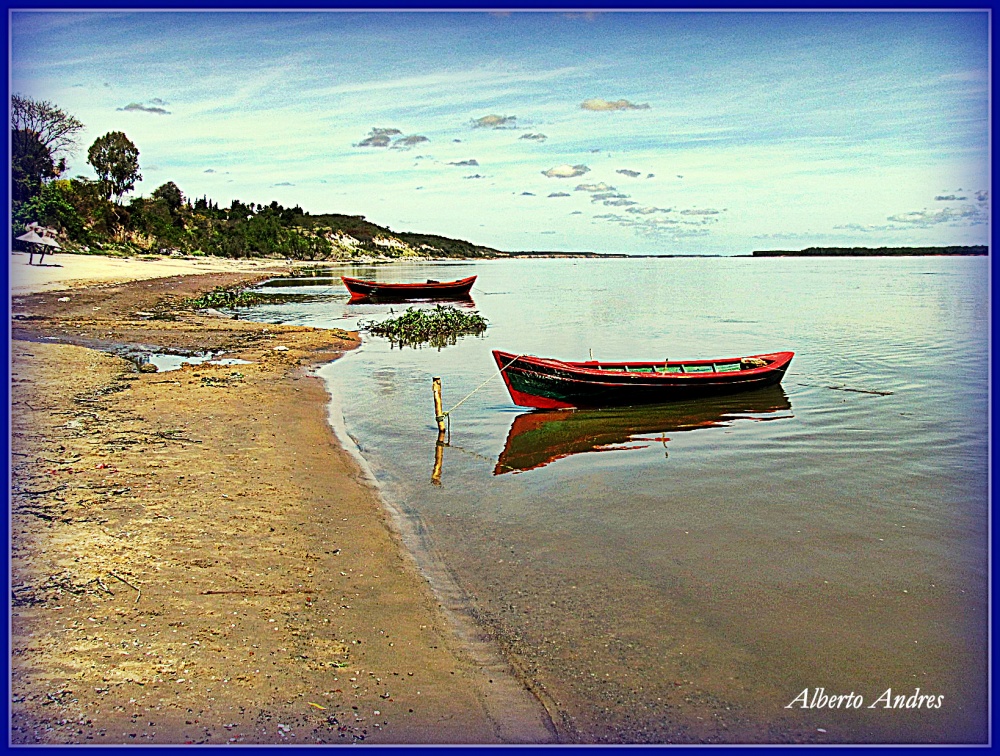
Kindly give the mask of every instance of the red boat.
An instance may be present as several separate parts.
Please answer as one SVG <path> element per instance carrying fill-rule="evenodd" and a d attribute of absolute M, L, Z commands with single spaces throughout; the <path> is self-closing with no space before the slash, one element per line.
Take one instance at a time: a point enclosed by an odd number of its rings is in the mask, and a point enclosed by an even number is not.
<path fill-rule="evenodd" d="M 730 394 L 779 384 L 794 355 L 793 351 L 722 359 L 648 362 L 570 362 L 525 355 L 515 355 L 494 349 L 493 354 L 514 404 L 542 409 L 589 408 L 658 404 L 681 400 Z"/>
<path fill-rule="evenodd" d="M 455 281 L 444 282 L 429 280 L 423 283 L 389 283 L 370 281 L 342 276 L 342 281 L 351 293 L 351 299 L 377 299 L 386 301 L 391 300 L 397 301 L 410 299 L 467 298 L 477 276 L 473 276 Z"/>

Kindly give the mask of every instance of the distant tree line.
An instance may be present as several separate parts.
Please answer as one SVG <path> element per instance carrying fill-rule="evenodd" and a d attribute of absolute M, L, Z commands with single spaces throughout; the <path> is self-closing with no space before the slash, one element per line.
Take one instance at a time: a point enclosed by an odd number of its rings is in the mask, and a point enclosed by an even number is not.
<path fill-rule="evenodd" d="M 265 204 L 234 200 L 225 208 L 205 197 L 191 201 L 172 180 L 162 185 L 146 197 L 132 197 L 126 204 L 125 197 L 141 179 L 138 148 L 119 130 L 98 137 L 87 151 L 87 159 L 98 178 L 66 177 L 66 159 L 78 149 L 83 123 L 53 104 L 14 94 L 11 99 L 11 156 L 12 238 L 22 234 L 32 221 L 55 229 L 64 247 L 71 250 L 136 253 L 150 252 L 224 256 L 232 258 L 269 257 L 311 260 L 370 254 L 394 257 L 414 253 L 403 246 L 378 243 L 386 238 L 395 238 L 414 250 L 435 256 L 492 257 L 501 254 L 495 250 L 444 237 L 396 233 L 355 216 L 329 214 L 312 216 L 298 206 L 286 208 L 275 201 Z M 349 246 L 334 243 L 346 236 L 354 238 Z"/>
<path fill-rule="evenodd" d="M 907 247 L 880 247 L 876 248 L 854 247 L 849 248 L 833 247 L 812 247 L 797 251 L 787 250 L 762 250 L 753 252 L 753 257 L 804 256 L 812 257 L 819 256 L 915 256 L 956 255 L 979 256 L 988 254 L 988 246 L 976 246 Z"/>

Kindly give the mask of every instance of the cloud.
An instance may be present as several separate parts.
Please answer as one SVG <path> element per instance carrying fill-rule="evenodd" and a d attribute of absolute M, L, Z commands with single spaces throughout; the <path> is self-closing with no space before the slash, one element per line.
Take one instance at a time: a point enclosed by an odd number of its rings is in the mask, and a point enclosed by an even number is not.
<path fill-rule="evenodd" d="M 851 223 L 832 226 L 834 230 L 844 230 L 863 233 L 871 233 L 876 232 L 880 233 L 907 230 L 910 230 L 900 226 L 868 224 L 863 224 Z M 775 234 L 776 235 L 767 235 L 754 238 L 792 238 L 791 234 L 782 236 Z"/>
<path fill-rule="evenodd" d="M 361 147 L 390 148 L 399 149 L 407 149 L 418 144 L 431 141 L 426 137 L 419 135 L 413 135 L 394 140 L 392 139 L 403 134 L 398 128 L 373 127 L 370 131 L 369 135 L 354 146 Z"/>
<path fill-rule="evenodd" d="M 587 165 L 571 165 L 565 164 L 551 168 L 546 171 L 542 171 L 542 174 L 551 178 L 572 178 L 580 176 L 591 170 Z"/>
<path fill-rule="evenodd" d="M 981 202 L 985 202 L 989 200 L 989 190 L 980 190 L 975 192 L 975 196 L 977 201 Z"/>
<path fill-rule="evenodd" d="M 570 215 L 581 215 L 583 214 L 582 211 L 578 210 L 576 210 L 572 212 L 571 211 Z"/>
<path fill-rule="evenodd" d="M 121 108 L 117 108 L 117 111 L 132 112 L 141 112 L 159 115 L 167 115 L 171 112 L 157 105 L 151 106 L 144 105 L 133 102 Z M 155 100 L 152 102 L 159 104 L 166 104 L 159 100 Z"/>
<path fill-rule="evenodd" d="M 889 216 L 886 220 L 896 223 L 901 223 L 916 227 L 927 227 L 944 224 L 965 225 L 975 225 L 982 224 L 987 222 L 986 216 L 981 209 L 974 206 L 967 206 L 959 209 L 947 208 L 937 211 L 930 211 L 926 210 L 916 211 Z"/>
<path fill-rule="evenodd" d="M 810 240 L 815 239 L 816 234 L 811 232 L 806 233 L 798 232 L 778 232 L 774 233 L 769 233 L 753 235 L 749 238 L 755 239 L 768 240 L 794 240 L 803 239 Z M 834 227 L 843 229 L 852 228 L 855 230 L 866 230 L 857 224 L 853 224 L 848 226 L 838 226 Z"/>
<path fill-rule="evenodd" d="M 635 178 L 640 176 L 642 172 L 625 169 L 617 169 L 616 173 Z"/>
<path fill-rule="evenodd" d="M 650 109 L 649 104 L 634 104 L 624 99 L 613 101 L 609 101 L 599 98 L 594 98 L 583 101 L 580 106 L 583 109 L 593 111 L 641 110 Z"/>
<path fill-rule="evenodd" d="M 596 184 L 581 184 L 575 187 L 575 191 L 599 192 L 612 191 L 616 191 L 616 188 L 603 182 Z"/>
<path fill-rule="evenodd" d="M 610 192 L 601 192 L 592 194 L 591 199 L 594 202 L 603 201 L 611 199 L 625 199 L 629 197 L 629 195 L 619 193 L 612 191 Z"/>
<path fill-rule="evenodd" d="M 629 199 L 625 198 L 618 198 L 614 199 L 608 199 L 603 202 L 604 206 L 615 206 L 624 207 L 637 205 L 638 203 Z"/>
<path fill-rule="evenodd" d="M 534 193 L 526 191 L 525 191 L 521 193 L 521 196 L 536 196 Z"/>
<path fill-rule="evenodd" d="M 292 186 L 296 185 L 290 182 L 281 182 L 279 183 L 274 184 L 271 186 L 279 187 L 288 186 Z"/>
<path fill-rule="evenodd" d="M 721 211 L 714 209 L 687 209 L 680 211 L 680 214 L 690 216 L 703 216 L 718 215 Z"/>
<path fill-rule="evenodd" d="M 626 212 L 643 215 L 649 215 L 659 213 L 666 213 L 671 212 L 671 208 L 661 208 L 653 206 L 644 206 L 640 207 L 631 207 L 627 208 Z"/>
<path fill-rule="evenodd" d="M 463 177 L 463 178 L 468 179 L 482 179 L 486 177 L 480 174 L 473 174 L 475 175 L 471 175 Z"/>
<path fill-rule="evenodd" d="M 490 128 L 495 129 L 512 128 L 516 128 L 516 116 L 487 115 L 472 121 L 473 128 Z"/>
<path fill-rule="evenodd" d="M 547 136 L 543 134 L 539 133 L 529 133 L 521 136 L 520 139 L 523 140 L 528 140 L 541 142 L 546 140 Z"/>
<path fill-rule="evenodd" d="M 467 160 L 454 162 L 449 162 L 448 165 L 459 166 L 478 166 L 479 164 L 476 159 L 471 159 Z"/>
<path fill-rule="evenodd" d="M 402 133 L 399 129 L 391 128 L 373 127 L 370 131 L 370 135 L 355 146 L 362 147 L 389 147 L 393 136 L 401 135 Z"/>
<path fill-rule="evenodd" d="M 204 173 L 211 174 L 212 174 L 216 173 L 215 169 L 209 168 L 204 171 Z"/>
<path fill-rule="evenodd" d="M 967 197 L 962 197 L 955 195 L 947 195 L 943 196 L 936 196 L 934 201 L 962 201 L 967 200 Z"/>
<path fill-rule="evenodd" d="M 593 216 L 595 219 L 611 222 L 633 231 L 638 235 L 670 240 L 679 240 L 685 238 L 705 236 L 709 235 L 710 229 L 704 226 L 704 221 L 696 224 L 683 224 L 679 221 L 668 218 L 658 217 L 628 217 L 612 213 Z"/>
<path fill-rule="evenodd" d="M 549 198 L 566 197 L 572 196 L 568 193 L 564 192 L 553 192 L 548 195 Z"/>
<path fill-rule="evenodd" d="M 399 130 L 394 128 L 380 128 L 376 127 L 371 129 L 369 136 L 358 143 L 358 147 L 388 147 L 391 142 L 391 137 L 403 133 Z"/>
<path fill-rule="evenodd" d="M 392 139 L 384 135 L 374 135 L 364 139 L 356 145 L 360 147 L 388 147 Z"/>
<path fill-rule="evenodd" d="M 419 135 L 412 135 L 395 141 L 392 145 L 393 149 L 409 148 L 417 144 L 431 141 L 427 137 Z"/>

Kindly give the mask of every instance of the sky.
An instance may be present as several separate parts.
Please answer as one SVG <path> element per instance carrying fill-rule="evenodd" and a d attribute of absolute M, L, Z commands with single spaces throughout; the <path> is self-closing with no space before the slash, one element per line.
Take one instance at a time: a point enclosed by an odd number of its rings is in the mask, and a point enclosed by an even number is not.
<path fill-rule="evenodd" d="M 39 11 L 10 9 L 10 91 L 57 105 L 86 125 L 66 176 L 95 176 L 85 157 L 92 141 L 111 131 L 123 131 L 139 149 L 141 178 L 131 196 L 147 195 L 171 180 L 190 198 L 299 206 L 309 213 L 357 214 L 395 231 L 439 234 L 507 251 L 538 250 L 644 254 L 746 254 L 758 249 L 800 249 L 812 246 L 928 246 L 988 243 L 990 218 L 989 65 L 987 11 L 590 12 L 308 11 L 283 12 Z"/>

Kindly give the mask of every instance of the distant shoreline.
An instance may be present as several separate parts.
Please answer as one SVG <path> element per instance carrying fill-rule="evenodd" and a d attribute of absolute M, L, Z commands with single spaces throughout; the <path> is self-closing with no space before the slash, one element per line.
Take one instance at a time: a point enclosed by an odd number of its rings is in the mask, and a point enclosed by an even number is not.
<path fill-rule="evenodd" d="M 732 257 L 732 255 L 710 254 L 642 254 L 614 253 L 586 252 L 535 251 L 503 252 L 503 258 L 571 258 L 602 259 L 627 259 L 650 258 L 696 258 L 719 257 Z"/>
<path fill-rule="evenodd" d="M 520 251 L 502 253 L 506 258 L 571 258 L 604 259 L 667 258 L 787 257 L 878 257 L 901 256 L 989 256 L 989 246 L 909 247 L 880 247 L 876 248 L 860 247 L 843 248 L 839 247 L 813 247 L 800 250 L 757 250 L 749 254 L 724 255 L 720 254 L 642 254 L 583 252 L 537 251 Z"/>
<path fill-rule="evenodd" d="M 752 257 L 777 257 L 800 256 L 811 257 L 846 256 L 988 256 L 989 248 L 983 245 L 979 246 L 914 247 L 882 247 L 876 248 L 854 247 L 850 248 L 832 247 L 813 247 L 797 251 L 791 250 L 759 250 L 752 253 Z"/>

